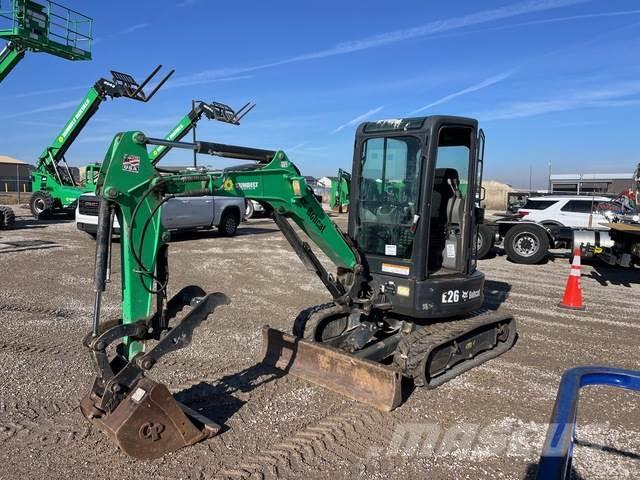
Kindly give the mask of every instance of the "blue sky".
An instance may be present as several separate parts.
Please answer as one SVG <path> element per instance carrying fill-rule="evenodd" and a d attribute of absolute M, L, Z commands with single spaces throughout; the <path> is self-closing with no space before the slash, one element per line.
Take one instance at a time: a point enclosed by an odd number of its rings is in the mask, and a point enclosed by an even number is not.
<path fill-rule="evenodd" d="M 90 62 L 70 62 L 40 54 L 30 54 L 0 86 L 1 153 L 32 162 L 63 126 L 89 87 L 113 68 L 141 78 L 159 62 L 177 73 L 148 105 L 121 99 L 103 104 L 70 151 L 67 159 L 75 166 L 102 159 L 114 132 L 139 129 L 150 135 L 164 136 L 190 108 L 191 99 L 216 100 L 238 107 L 250 100 L 258 104 L 239 127 L 204 121 L 199 124 L 199 137 L 214 141 L 284 149 L 306 175 L 334 175 L 338 167 L 351 169 L 354 130 L 361 120 L 432 114 L 450 114 L 478 117 L 487 135 L 485 176 L 526 188 L 532 165 L 534 186 L 545 187 L 549 161 L 554 172 L 631 172 L 640 159 L 637 143 L 640 128 L 640 2 L 633 0 L 497 0 L 445 2 L 406 1 L 399 4 L 387 1 L 347 2 L 254 1 L 216 2 L 209 0 L 155 0 L 135 1 L 90 2 L 59 0 L 66 5 L 94 17 L 94 59 Z M 173 165 L 190 163 L 189 154 L 174 151 L 162 162 Z M 224 165 L 216 159 L 203 157 L 202 164 Z"/>

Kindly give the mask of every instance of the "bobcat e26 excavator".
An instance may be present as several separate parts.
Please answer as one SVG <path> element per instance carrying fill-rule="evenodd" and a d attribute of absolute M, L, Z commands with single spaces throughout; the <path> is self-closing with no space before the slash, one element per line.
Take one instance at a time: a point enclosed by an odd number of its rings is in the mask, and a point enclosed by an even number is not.
<path fill-rule="evenodd" d="M 516 323 L 510 315 L 482 310 L 484 275 L 476 269 L 474 254 L 476 219 L 482 212 L 474 206 L 481 179 L 484 137 L 475 120 L 461 117 L 436 116 L 362 123 L 356 134 L 348 234 L 343 233 L 329 218 L 300 173 L 284 152 L 199 141 L 188 143 L 149 138 L 140 132 L 119 133 L 113 140 L 99 174 L 96 192 L 101 199 L 96 252 L 95 284 L 96 296 L 92 331 L 84 338 L 98 373 L 90 392 L 80 401 L 83 415 L 112 439 L 125 453 L 138 458 L 153 458 L 217 434 L 220 426 L 176 401 L 167 388 L 146 376 L 162 356 L 189 345 L 195 328 L 218 308 L 230 302 L 225 293 L 206 293 L 197 286 L 186 286 L 167 302 L 168 264 L 168 236 L 160 220 L 162 205 L 172 197 L 200 195 L 242 196 L 271 205 L 276 224 L 307 267 L 316 273 L 333 298 L 331 303 L 306 309 L 294 321 L 293 336 L 264 326 L 261 360 L 269 366 L 289 372 L 350 397 L 388 411 L 401 404 L 401 379 L 408 376 L 416 385 L 433 388 L 475 366 L 508 350 L 516 340 Z M 148 145 L 187 149 L 204 154 L 256 162 L 244 168 L 207 171 L 165 172 L 156 168 L 147 151 Z M 122 319 L 101 321 L 100 306 L 110 271 L 112 218 L 116 214 L 120 224 Z M 337 267 L 337 274 L 330 274 L 290 222 L 294 222 Z M 176 319 L 182 309 L 191 309 Z"/>

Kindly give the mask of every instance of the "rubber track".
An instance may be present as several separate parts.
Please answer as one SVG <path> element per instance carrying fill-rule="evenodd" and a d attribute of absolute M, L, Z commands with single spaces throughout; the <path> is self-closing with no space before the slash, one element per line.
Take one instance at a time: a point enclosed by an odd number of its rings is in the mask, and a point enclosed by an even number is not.
<path fill-rule="evenodd" d="M 437 382 L 439 377 L 447 377 L 447 372 L 435 378 L 437 383 L 427 385 L 419 378 L 420 370 L 420 364 L 424 358 L 432 349 L 457 337 L 476 327 L 483 325 L 491 317 L 498 319 L 504 318 L 505 314 L 493 312 L 477 311 L 471 313 L 464 318 L 425 326 L 405 337 L 398 344 L 394 358 L 394 365 L 413 378 L 416 385 L 434 388 L 445 382 Z M 463 369 L 456 374 L 446 378 L 446 382 L 469 370 Z M 463 365 L 467 362 L 473 362 L 473 358 L 458 365 Z M 470 369 L 476 365 L 470 365 Z"/>

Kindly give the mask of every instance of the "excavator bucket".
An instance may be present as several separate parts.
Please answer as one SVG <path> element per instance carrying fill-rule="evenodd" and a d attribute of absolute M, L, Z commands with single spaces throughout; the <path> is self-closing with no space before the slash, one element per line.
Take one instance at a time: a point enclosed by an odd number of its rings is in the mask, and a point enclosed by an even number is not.
<path fill-rule="evenodd" d="M 373 406 L 384 411 L 392 411 L 402 402 L 401 387 L 402 376 L 399 370 L 365 359 L 358 358 L 331 347 L 291 336 L 265 325 L 262 331 L 262 348 L 260 359 L 264 365 L 287 372 L 357 401 Z"/>
<path fill-rule="evenodd" d="M 111 413 L 102 415 L 96 410 L 94 394 L 90 393 L 81 400 L 80 408 L 84 416 L 96 427 L 108 435 L 120 449 L 130 456 L 140 459 L 151 459 L 160 457 L 165 454 L 196 443 L 219 433 L 220 426 L 175 400 L 166 387 L 144 376 L 132 390 Z"/>

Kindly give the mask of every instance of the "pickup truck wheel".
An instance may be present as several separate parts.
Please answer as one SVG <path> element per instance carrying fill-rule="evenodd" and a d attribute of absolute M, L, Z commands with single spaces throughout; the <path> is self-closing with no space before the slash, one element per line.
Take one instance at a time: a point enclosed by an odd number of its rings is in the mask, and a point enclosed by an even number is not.
<path fill-rule="evenodd" d="M 245 213 L 244 217 L 245 219 L 249 219 L 254 217 L 255 211 L 252 200 L 246 200 L 245 205 L 246 203 L 245 209 Z"/>
<path fill-rule="evenodd" d="M 39 191 L 33 193 L 30 200 L 29 204 L 31 213 L 34 218 L 39 220 L 49 218 L 52 216 L 54 203 L 53 198 L 48 192 Z"/>
<path fill-rule="evenodd" d="M 529 225 L 525 224 L 516 225 L 509 229 L 504 238 L 504 247 L 508 256 L 513 262 L 523 264 L 535 264 L 540 262 L 547 256 L 549 248 L 549 238 L 543 228 L 534 224 Z"/>
<path fill-rule="evenodd" d="M 478 231 L 476 239 L 477 243 L 476 258 L 481 259 L 485 258 L 489 253 L 494 244 L 494 238 L 491 230 L 484 224 L 480 224 L 478 227 Z"/>
<path fill-rule="evenodd" d="M 222 216 L 221 221 L 218 227 L 220 233 L 225 236 L 232 236 L 236 233 L 239 222 L 238 215 L 230 211 L 225 211 Z"/>

